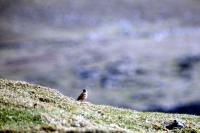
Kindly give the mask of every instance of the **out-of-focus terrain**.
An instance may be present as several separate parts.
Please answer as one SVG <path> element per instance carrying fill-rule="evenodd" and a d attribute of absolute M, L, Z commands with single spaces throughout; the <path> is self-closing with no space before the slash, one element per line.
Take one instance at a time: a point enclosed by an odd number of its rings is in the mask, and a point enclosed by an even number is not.
<path fill-rule="evenodd" d="M 16 80 L 23 80 L 59 89 L 65 94 L 72 97 L 77 97 L 82 88 L 86 88 L 89 92 L 89 96 L 88 100 L 94 103 L 108 104 L 113 105 L 140 110 L 164 111 L 171 112 L 194 113 L 198 114 L 200 107 L 200 43 L 200 0 L 165 0 L 161 1 L 157 0 L 108 0 L 83 0 L 79 1 L 69 0 L 62 0 L 58 1 L 54 0 L 43 1 L 37 0 L 0 0 L 0 78 L 6 78 Z M 184 107 L 188 107 L 183 111 Z"/>

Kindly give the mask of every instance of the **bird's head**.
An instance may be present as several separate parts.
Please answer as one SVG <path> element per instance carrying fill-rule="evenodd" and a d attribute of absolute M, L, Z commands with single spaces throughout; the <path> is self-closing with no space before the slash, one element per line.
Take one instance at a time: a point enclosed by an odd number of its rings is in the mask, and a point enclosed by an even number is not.
<path fill-rule="evenodd" d="M 83 92 L 86 92 L 86 89 L 83 89 Z"/>
<path fill-rule="evenodd" d="M 172 122 L 177 124 L 178 122 L 179 121 L 175 120 Z"/>

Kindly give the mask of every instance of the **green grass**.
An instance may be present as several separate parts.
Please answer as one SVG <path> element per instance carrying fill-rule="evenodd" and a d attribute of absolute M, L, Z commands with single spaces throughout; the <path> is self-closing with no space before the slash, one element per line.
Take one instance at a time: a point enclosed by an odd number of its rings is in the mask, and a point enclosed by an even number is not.
<path fill-rule="evenodd" d="M 78 102 L 71 98 L 67 97 L 52 89 L 44 87 L 38 85 L 34 85 L 23 82 L 4 80 L 0 80 L 0 131 L 22 131 L 20 130 L 26 131 L 37 132 L 42 131 L 47 132 L 51 131 L 66 132 L 165 132 L 168 130 L 164 127 L 164 123 L 172 121 L 176 119 L 180 121 L 186 125 L 186 128 L 179 130 L 174 130 L 169 132 L 194 133 L 200 131 L 200 117 L 191 115 L 172 114 L 158 113 L 140 112 L 132 110 L 117 108 L 109 106 L 103 105 L 95 105 L 88 102 L 84 103 Z"/>
<path fill-rule="evenodd" d="M 41 125 L 43 123 L 40 114 L 39 115 L 38 111 L 34 110 L 21 108 L 21 109 L 10 107 L 5 106 L 1 106 L 0 111 L 0 128 L 3 129 L 7 129 L 12 128 L 14 129 L 25 128 L 33 126 Z"/>

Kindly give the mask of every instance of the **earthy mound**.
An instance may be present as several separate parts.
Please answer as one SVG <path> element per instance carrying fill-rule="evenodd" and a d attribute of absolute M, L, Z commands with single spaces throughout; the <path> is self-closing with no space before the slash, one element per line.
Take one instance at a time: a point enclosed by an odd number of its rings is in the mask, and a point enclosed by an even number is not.
<path fill-rule="evenodd" d="M 37 85 L 30 84 L 25 82 L 4 80 L 2 78 L 0 81 L 0 131 L 44 131 L 75 132 L 163 132 L 168 130 L 164 128 L 164 122 L 169 121 L 176 119 L 184 123 L 186 127 L 182 129 L 177 129 L 172 131 L 185 132 L 198 132 L 200 129 L 200 117 L 196 116 L 189 115 L 171 114 L 157 113 L 139 112 L 125 109 L 115 108 L 110 106 L 100 105 L 96 105 L 89 103 L 82 103 L 78 102 L 71 98 L 65 96 L 61 94 L 55 90 Z"/>

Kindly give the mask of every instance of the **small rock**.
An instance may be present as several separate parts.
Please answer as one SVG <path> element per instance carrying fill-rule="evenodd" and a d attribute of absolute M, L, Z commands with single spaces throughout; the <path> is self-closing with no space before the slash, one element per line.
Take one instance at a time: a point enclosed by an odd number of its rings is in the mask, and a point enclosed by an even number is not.
<path fill-rule="evenodd" d="M 33 106 L 35 109 L 37 107 L 37 103 L 36 102 Z"/>

